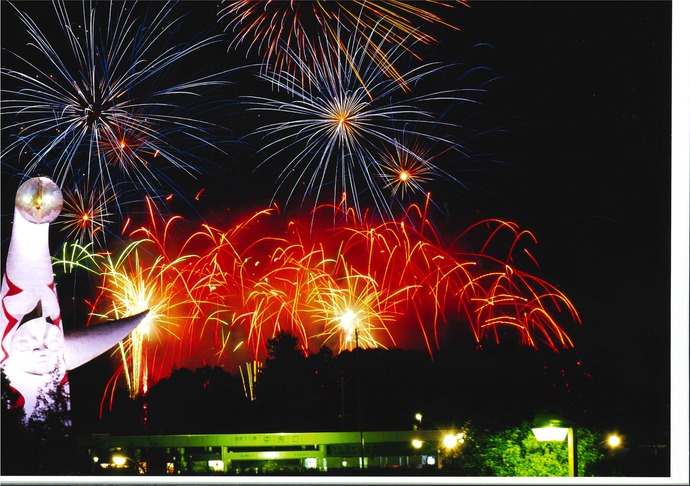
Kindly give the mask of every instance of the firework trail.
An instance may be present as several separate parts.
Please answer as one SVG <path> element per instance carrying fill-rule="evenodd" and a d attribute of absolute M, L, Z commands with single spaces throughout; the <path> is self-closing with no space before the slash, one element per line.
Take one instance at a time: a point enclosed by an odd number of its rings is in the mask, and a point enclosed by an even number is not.
<path fill-rule="evenodd" d="M 223 71 L 204 77 L 193 77 L 188 64 L 185 74 L 176 68 L 200 54 L 220 40 L 218 36 L 201 38 L 183 43 L 174 41 L 183 19 L 173 17 L 172 5 L 167 4 L 156 12 L 134 2 L 89 2 L 73 3 L 53 1 L 54 25 L 41 25 L 21 9 L 22 5 L 11 5 L 30 40 L 25 53 L 6 51 L 2 69 L 2 106 L 4 146 L 1 153 L 4 169 L 14 157 L 17 170 L 28 174 L 47 173 L 65 190 L 73 194 L 76 215 L 91 212 L 89 223 L 71 227 L 81 237 L 103 237 L 102 227 L 110 223 L 115 206 L 119 212 L 130 201 L 123 196 L 127 185 L 154 195 L 158 191 L 179 190 L 169 173 L 192 175 L 197 172 L 182 146 L 212 146 L 210 131 L 215 127 L 194 114 L 209 108 L 204 96 L 213 88 L 226 84 Z M 183 104 L 193 100 L 194 113 Z M 47 18 L 42 10 L 40 20 Z"/>
<path fill-rule="evenodd" d="M 255 361 L 245 363 L 245 369 L 240 365 L 238 366 L 240 375 L 242 380 L 243 387 L 246 398 L 252 401 L 256 400 L 256 385 L 259 374 L 263 366 L 262 362 Z"/>
<path fill-rule="evenodd" d="M 422 2 L 384 1 L 379 2 L 361 1 L 354 2 L 326 1 L 305 2 L 269 0 L 265 1 L 233 0 L 224 2 L 219 12 L 219 22 L 225 23 L 225 32 L 231 31 L 233 36 L 229 48 L 238 48 L 243 44 L 248 44 L 247 53 L 254 49 L 262 55 L 266 69 L 297 73 L 303 68 L 297 60 L 307 60 L 311 52 L 309 45 L 315 39 L 322 39 L 343 49 L 337 31 L 347 31 L 357 42 L 355 49 L 360 50 L 388 76 L 407 88 L 407 81 L 399 74 L 394 65 L 395 60 L 388 50 L 392 46 L 413 53 L 412 45 L 416 43 L 431 44 L 436 42 L 432 35 L 419 28 L 418 23 L 439 24 L 455 29 L 459 28 L 444 21 L 442 16 L 434 13 L 435 7 L 452 8 L 456 5 L 468 6 L 466 1 L 449 2 L 427 1 Z"/>
<path fill-rule="evenodd" d="M 554 285 L 518 268 L 517 256 L 523 256 L 536 265 L 536 260 L 527 247 L 523 244 L 523 239 L 536 245 L 537 241 L 532 232 L 520 229 L 516 223 L 493 219 L 477 222 L 460 235 L 459 239 L 476 239 L 470 234 L 482 229 L 488 232 L 481 250 L 475 254 L 482 272 L 474 274 L 472 279 L 455 296 L 459 309 L 465 309 L 470 315 L 470 320 L 476 340 L 480 342 L 490 335 L 498 342 L 500 338 L 499 328 L 508 327 L 518 331 L 522 344 L 537 348 L 537 340 L 555 350 L 574 346 L 572 340 L 557 322 L 555 315 L 567 312 L 573 322 L 580 323 L 580 317 L 572 302 Z M 491 245 L 504 248 L 500 252 L 504 253 L 503 258 L 497 257 L 498 249 L 488 251 Z"/>
<path fill-rule="evenodd" d="M 146 310 L 150 310 L 147 317 L 118 347 L 121 365 L 111 381 L 113 394 L 119 377 L 124 377 L 131 397 L 145 394 L 151 380 L 156 381 L 171 370 L 177 357 L 179 343 L 185 335 L 186 326 L 192 325 L 198 320 L 200 303 L 192 300 L 192 291 L 187 286 L 191 280 L 185 273 L 190 264 L 197 256 L 178 244 L 169 234 L 179 230 L 176 226 L 180 221 L 179 216 L 161 221 L 149 200 L 150 221 L 148 225 L 135 228 L 127 236 L 128 241 L 119 251 L 91 253 L 90 245 L 82 246 L 77 243 L 63 245 L 62 258 L 54 260 L 57 267 L 68 273 L 78 269 L 84 270 L 100 279 L 99 291 L 93 300 L 86 298 L 91 310 L 89 322 L 122 318 Z"/>
<path fill-rule="evenodd" d="M 233 325 L 249 328 L 247 342 L 256 360 L 265 356 L 265 341 L 280 331 L 288 330 L 300 339 L 305 353 L 326 344 L 339 351 L 353 349 L 355 328 L 362 347 L 383 347 L 426 348 L 431 355 L 442 346 L 447 326 L 469 325 L 478 343 L 518 331 L 524 344 L 536 347 L 542 342 L 554 349 L 571 347 L 573 343 L 557 322 L 566 310 L 570 319 L 579 322 L 579 316 L 566 296 L 552 285 L 520 268 L 513 255 L 518 247 L 531 256 L 526 248 L 521 248 L 520 239 L 532 233 L 519 230 L 513 222 L 486 221 L 473 226 L 455 243 L 444 245 L 427 218 L 428 203 L 423 207 L 412 205 L 400 221 L 375 222 L 375 218 L 358 218 L 354 211 L 327 205 L 319 206 L 315 215 L 305 215 L 282 226 L 275 213 L 263 221 L 275 231 L 246 247 L 239 245 L 233 247 L 247 264 L 242 275 L 245 313 Z M 496 232 L 492 232 L 480 252 L 469 253 L 462 250 L 462 240 L 476 229 L 494 224 L 515 237 L 504 259 L 489 251 L 490 243 L 499 241 Z M 338 223 L 334 225 L 334 210 Z"/>
<path fill-rule="evenodd" d="M 536 242 L 532 234 L 507 221 L 484 220 L 468 228 L 456 240 L 445 244 L 428 219 L 428 200 L 425 206 L 410 205 L 399 221 L 382 221 L 370 215 L 360 218 L 351 207 L 320 205 L 314 213 L 288 218 L 274 207 L 229 220 L 225 228 L 191 224 L 178 218 L 162 220 L 150 205 L 150 222 L 129 232 L 133 241 L 116 254 L 92 254 L 77 245 L 64 252 L 61 268 L 95 268 L 103 280 L 97 297 L 92 304 L 94 318 L 111 319 L 150 309 L 148 324 L 120 346 L 122 366 L 118 373 L 126 378 L 131 394 L 144 393 L 146 384 L 165 376 L 178 365 L 198 366 L 213 361 L 219 365 L 262 361 L 267 355 L 266 341 L 284 330 L 296 335 L 305 355 L 325 345 L 339 352 L 360 348 L 426 349 L 431 356 L 444 345 L 444 336 L 457 328 L 470 328 L 477 344 L 517 337 L 522 344 L 536 348 L 545 345 L 555 350 L 574 346 L 561 324 L 564 320 L 579 323 L 579 317 L 572 303 L 559 289 L 523 268 L 536 263 L 527 246 Z M 468 242 L 482 242 L 480 251 L 467 251 Z M 250 386 L 252 376 L 248 367 L 244 385 Z"/>

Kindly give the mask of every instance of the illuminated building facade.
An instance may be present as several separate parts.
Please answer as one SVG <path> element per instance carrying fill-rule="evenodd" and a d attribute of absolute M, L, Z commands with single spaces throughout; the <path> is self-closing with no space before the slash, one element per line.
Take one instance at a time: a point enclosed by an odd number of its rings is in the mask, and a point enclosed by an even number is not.
<path fill-rule="evenodd" d="M 92 458 L 95 473 L 184 474 L 244 474 L 293 472 L 313 470 L 323 472 L 336 469 L 353 468 L 438 468 L 444 450 L 448 448 L 448 437 L 455 437 L 455 445 L 462 444 L 462 433 L 434 430 L 411 430 L 407 431 L 324 432 L 166 435 L 119 436 L 95 435 L 80 438 L 80 445 Z"/>

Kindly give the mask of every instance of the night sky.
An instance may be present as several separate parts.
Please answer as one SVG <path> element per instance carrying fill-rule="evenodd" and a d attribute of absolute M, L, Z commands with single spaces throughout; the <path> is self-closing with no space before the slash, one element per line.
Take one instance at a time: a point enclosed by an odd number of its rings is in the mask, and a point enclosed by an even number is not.
<path fill-rule="evenodd" d="M 554 284 L 570 298 L 580 313 L 583 325 L 571 332 L 577 349 L 598 382 L 612 404 L 611 417 L 623 414 L 649 425 L 654 440 L 668 441 L 670 394 L 671 139 L 671 2 L 520 2 L 472 1 L 471 8 L 456 7 L 446 20 L 461 28 L 460 32 L 434 25 L 440 43 L 425 50 L 429 58 L 450 59 L 491 68 L 496 78 L 484 100 L 484 110 L 464 123 L 493 127 L 496 132 L 478 142 L 495 159 L 480 170 L 467 173 L 467 187 L 446 196 L 455 222 L 481 217 L 507 218 L 534 232 L 538 240 L 535 255 L 540 264 L 539 275 Z M 247 167 L 251 150 L 238 143 L 226 147 L 234 161 L 229 174 L 213 173 L 217 181 L 204 180 L 190 183 L 191 196 L 204 186 L 206 203 L 217 209 L 231 206 L 260 207 L 267 204 L 274 189 Z M 3 162 L 2 244 L 4 257 L 9 239 L 8 224 L 16 183 Z M 225 53 L 226 45 L 221 46 L 218 63 L 222 67 L 259 61 L 254 50 L 243 60 L 245 49 Z M 195 9 L 193 19 L 212 19 L 217 6 L 215 2 L 181 2 L 179 11 Z M 13 19 L 3 7 L 3 49 L 20 51 L 24 48 L 5 26 Z M 242 115 L 235 104 L 229 111 L 237 116 L 225 122 L 236 136 L 243 136 Z M 238 83 L 229 92 L 243 94 L 243 86 Z"/>
<path fill-rule="evenodd" d="M 576 302 L 584 323 L 576 345 L 594 362 L 613 393 L 633 407 L 651 407 L 661 420 L 668 395 L 669 346 L 670 196 L 670 4 L 658 2 L 529 2 L 508 3 L 480 2 L 473 7 L 472 18 L 479 21 L 477 28 L 471 20 L 465 24 L 466 33 L 492 44 L 500 54 L 501 71 L 508 77 L 499 96 L 506 118 L 516 126 L 516 142 L 510 149 L 510 161 L 519 175 L 499 191 L 502 197 L 539 236 L 541 269 Z M 496 15 L 497 9 L 515 12 Z"/>

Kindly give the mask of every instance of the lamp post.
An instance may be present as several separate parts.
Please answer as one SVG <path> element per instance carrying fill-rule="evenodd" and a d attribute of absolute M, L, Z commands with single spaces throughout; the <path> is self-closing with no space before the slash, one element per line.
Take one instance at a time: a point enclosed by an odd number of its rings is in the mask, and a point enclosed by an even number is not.
<path fill-rule="evenodd" d="M 412 447 L 419 452 L 426 455 L 426 462 L 422 457 L 422 465 L 433 466 L 435 463 L 437 467 L 440 467 L 440 450 L 438 446 L 434 447 L 432 443 L 418 439 L 413 439 L 411 442 Z M 431 447 L 436 453 L 436 459 L 431 454 L 427 454 L 422 450 L 425 444 L 430 447 L 424 448 L 428 451 Z"/>
<path fill-rule="evenodd" d="M 567 438 L 568 442 L 568 471 L 570 477 L 577 477 L 577 441 L 575 429 L 571 426 L 566 428 L 562 420 L 554 418 L 538 418 L 535 421 L 534 426 L 532 430 L 535 436 L 538 441 L 555 441 L 560 442 Z"/>
<path fill-rule="evenodd" d="M 356 325 L 354 330 L 355 336 L 355 363 L 356 371 L 357 393 L 357 405 L 358 425 L 360 436 L 360 442 L 359 446 L 360 450 L 360 469 L 364 469 L 364 442 L 363 437 L 361 395 L 361 391 L 359 363 L 359 355 L 360 353 L 358 335 L 358 328 Z"/>
<path fill-rule="evenodd" d="M 142 467 L 138 462 L 131 458 L 122 454 L 116 453 L 118 454 L 113 454 L 112 459 L 112 463 L 118 468 L 124 467 L 127 461 L 131 462 L 136 466 L 136 470 L 138 474 L 144 474 L 144 471 Z"/>

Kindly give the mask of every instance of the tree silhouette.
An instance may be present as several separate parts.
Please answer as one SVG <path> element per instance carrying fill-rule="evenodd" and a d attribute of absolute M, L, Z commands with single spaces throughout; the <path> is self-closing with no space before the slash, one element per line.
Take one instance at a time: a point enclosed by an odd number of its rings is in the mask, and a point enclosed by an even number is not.
<path fill-rule="evenodd" d="M 247 431 L 253 421 L 250 417 L 252 412 L 249 407 L 249 401 L 244 395 L 240 378 L 232 375 L 220 367 L 205 366 L 194 371 L 184 368 L 174 370 L 169 377 L 153 385 L 144 399 L 148 408 L 147 412 L 148 420 L 146 431 L 150 433 L 172 434 L 179 433 L 226 433 Z"/>
<path fill-rule="evenodd" d="M 257 398 L 256 402 L 259 412 L 264 419 L 262 425 L 263 430 L 273 430 L 277 427 L 295 431 L 313 430 L 319 427 L 315 420 L 318 404 L 316 390 L 318 390 L 314 372 L 310 368 L 309 363 L 304 355 L 298 348 L 298 338 L 287 331 L 282 331 L 267 341 L 268 356 L 257 380 Z"/>
<path fill-rule="evenodd" d="M 23 407 L 15 407 L 20 394 L 12 388 L 3 370 L 1 374 L 1 386 L 2 412 L 1 419 L 2 425 L 0 429 L 1 437 L 0 450 L 2 451 L 0 469 L 3 475 L 22 475 L 31 473 L 31 466 L 26 460 L 34 446 L 26 427 L 26 417 Z"/>
<path fill-rule="evenodd" d="M 16 398 L 3 373 L 2 392 L 2 473 L 10 475 L 48 475 L 79 474 L 89 464 L 82 451 L 78 449 L 75 438 L 72 432 L 69 405 L 69 391 L 66 385 L 61 382 L 61 374 L 55 369 L 50 378 L 55 382 L 37 397 L 37 405 L 32 415 L 27 419 L 22 408 L 11 408 L 10 405 Z"/>

